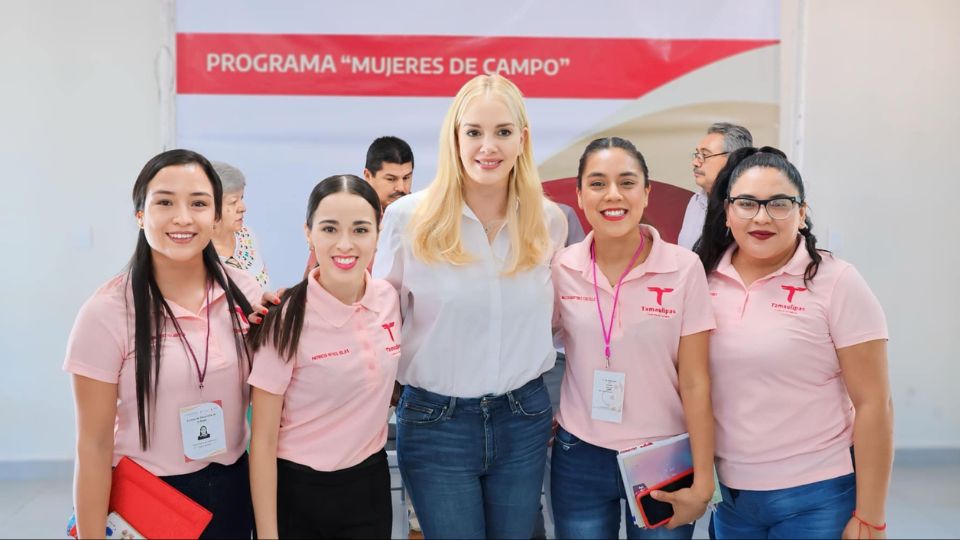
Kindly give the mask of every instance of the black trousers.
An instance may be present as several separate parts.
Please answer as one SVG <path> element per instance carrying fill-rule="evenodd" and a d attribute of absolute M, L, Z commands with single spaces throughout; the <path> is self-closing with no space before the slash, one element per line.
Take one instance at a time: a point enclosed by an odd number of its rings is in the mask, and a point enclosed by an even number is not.
<path fill-rule="evenodd" d="M 277 480 L 278 500 L 278 530 L 280 538 L 390 538 L 392 527 L 392 507 L 389 472 L 385 451 L 381 450 L 354 467 L 337 471 L 321 472 L 306 466 L 278 458 L 278 476 Z"/>
<path fill-rule="evenodd" d="M 226 465 L 212 463 L 203 469 L 194 473 L 160 477 L 166 482 L 208 510 L 213 514 L 212 520 L 202 533 L 201 539 L 235 538 L 249 540 L 252 535 L 254 522 L 249 480 L 249 469 L 247 456 L 245 452 L 233 465 Z"/>

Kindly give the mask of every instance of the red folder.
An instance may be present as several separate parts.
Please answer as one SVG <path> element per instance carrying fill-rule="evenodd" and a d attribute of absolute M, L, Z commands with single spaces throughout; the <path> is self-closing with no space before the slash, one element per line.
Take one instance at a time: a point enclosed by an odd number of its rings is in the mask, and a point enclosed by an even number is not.
<path fill-rule="evenodd" d="M 198 539 L 211 520 L 212 513 L 127 457 L 123 457 L 113 471 L 109 509 L 118 514 L 143 536 L 149 539 L 177 538 L 188 539 Z M 74 527 L 70 535 L 76 537 L 76 532 Z"/>

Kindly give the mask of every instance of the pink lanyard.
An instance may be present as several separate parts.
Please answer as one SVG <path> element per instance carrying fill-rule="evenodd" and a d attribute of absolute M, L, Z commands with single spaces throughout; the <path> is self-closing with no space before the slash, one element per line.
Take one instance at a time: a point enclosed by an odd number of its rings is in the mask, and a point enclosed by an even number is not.
<path fill-rule="evenodd" d="M 201 369 L 196 355 L 186 336 L 178 322 L 176 316 L 171 317 L 174 326 L 187 349 L 196 369 L 199 381 L 199 388 L 202 390 L 204 386 L 204 381 L 207 371 L 209 351 L 210 325 L 210 293 L 211 285 L 209 282 L 206 291 L 206 313 L 207 323 L 206 327 L 205 354 L 204 362 L 202 370 Z"/>
<path fill-rule="evenodd" d="M 611 353 L 611 349 L 610 345 L 613 327 L 620 289 L 624 279 L 631 270 L 638 259 L 645 245 L 645 237 L 641 231 L 641 241 L 629 264 L 620 277 L 615 288 L 615 291 L 611 313 L 609 331 L 606 326 L 599 298 L 599 291 L 597 279 L 597 269 L 595 251 L 595 243 L 591 242 L 590 250 L 593 273 L 593 284 L 595 292 L 595 297 L 599 315 L 604 343 L 605 346 L 604 351 L 607 367 L 609 368 Z"/>

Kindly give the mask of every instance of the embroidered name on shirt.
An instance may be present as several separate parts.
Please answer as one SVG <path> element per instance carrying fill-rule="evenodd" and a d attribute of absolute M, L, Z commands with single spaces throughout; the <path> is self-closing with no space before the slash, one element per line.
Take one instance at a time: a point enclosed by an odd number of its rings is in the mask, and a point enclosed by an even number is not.
<path fill-rule="evenodd" d="M 339 350 L 318 354 L 311 357 L 311 360 L 317 361 L 329 358 L 344 356 L 350 353 L 349 348 L 344 348 Z"/>
<path fill-rule="evenodd" d="M 595 297 L 591 296 L 569 295 L 561 295 L 560 298 L 562 300 L 588 301 L 592 302 L 595 301 Z"/>

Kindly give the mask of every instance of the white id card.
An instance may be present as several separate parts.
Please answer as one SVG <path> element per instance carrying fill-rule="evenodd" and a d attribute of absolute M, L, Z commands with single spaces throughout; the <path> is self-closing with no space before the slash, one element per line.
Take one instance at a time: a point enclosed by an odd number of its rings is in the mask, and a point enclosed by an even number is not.
<path fill-rule="evenodd" d="M 110 512 L 107 517 L 106 535 L 105 538 L 109 540 L 115 539 L 130 540 L 144 539 L 144 537 L 116 512 Z"/>
<path fill-rule="evenodd" d="M 187 462 L 206 459 L 219 454 L 226 452 L 226 444 L 224 416 L 221 401 L 202 403 L 180 409 L 180 422 L 185 461 Z"/>
<path fill-rule="evenodd" d="M 616 423 L 622 423 L 625 380 L 625 373 L 601 370 L 597 369 L 594 373 L 593 399 L 592 406 L 592 419 Z"/>

